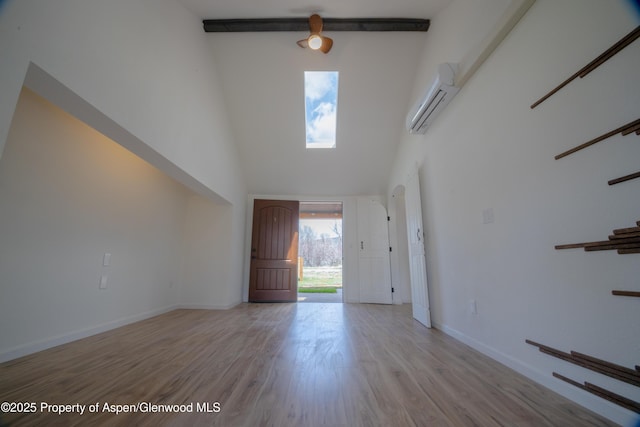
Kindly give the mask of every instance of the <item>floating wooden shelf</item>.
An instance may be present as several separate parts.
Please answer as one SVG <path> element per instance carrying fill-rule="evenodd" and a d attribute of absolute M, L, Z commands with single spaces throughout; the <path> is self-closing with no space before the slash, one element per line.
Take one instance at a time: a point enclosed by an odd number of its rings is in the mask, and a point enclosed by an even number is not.
<path fill-rule="evenodd" d="M 559 250 L 581 248 L 588 252 L 609 250 L 616 250 L 620 254 L 627 254 L 640 253 L 640 225 L 638 226 L 613 230 L 613 234 L 609 235 L 608 240 L 565 244 L 556 245 L 555 249 Z M 640 221 L 636 222 L 636 224 L 640 224 Z"/>
<path fill-rule="evenodd" d="M 640 387 L 640 365 L 636 365 L 634 369 L 629 368 L 574 351 L 567 353 L 557 349 L 526 339 L 525 342 L 533 346 L 538 347 L 539 351 L 546 354 L 593 371 L 610 377 L 620 381 Z M 640 403 L 617 394 L 593 384 L 586 382 L 583 384 L 568 378 L 553 371 L 553 376 L 566 382 L 635 412 L 640 413 Z"/>
<path fill-rule="evenodd" d="M 557 378 L 600 397 L 632 411 L 640 414 L 640 403 L 639 403 L 620 395 L 588 382 L 580 383 L 553 371 L 552 375 Z"/>
<path fill-rule="evenodd" d="M 582 78 L 601 65 L 634 41 L 640 36 L 640 25 L 613 45 L 608 49 L 577 72 L 541 98 L 532 104 L 530 108 L 533 109 L 575 79 L 579 77 Z"/>
<path fill-rule="evenodd" d="M 632 291 L 613 290 L 611 295 L 621 296 L 636 297 L 640 297 L 640 292 L 634 291 L 633 291 Z M 640 366 L 636 366 L 636 369 L 640 368 Z"/>
<path fill-rule="evenodd" d="M 620 133 L 624 136 L 629 134 L 639 129 L 640 129 L 640 119 L 636 120 L 618 128 L 597 137 L 562 153 L 555 156 L 556 160 L 560 159 L 583 149 L 602 141 Z"/>
<path fill-rule="evenodd" d="M 638 172 L 621 177 L 608 181 L 609 186 L 610 185 L 614 185 L 631 180 L 635 179 L 640 178 L 640 171 L 638 171 Z"/>
<path fill-rule="evenodd" d="M 640 373 L 636 370 L 619 365 L 581 353 L 573 351 L 567 353 L 553 348 L 527 339 L 525 343 L 538 347 L 540 351 L 544 353 L 588 369 L 611 377 L 624 382 L 640 387 Z"/>

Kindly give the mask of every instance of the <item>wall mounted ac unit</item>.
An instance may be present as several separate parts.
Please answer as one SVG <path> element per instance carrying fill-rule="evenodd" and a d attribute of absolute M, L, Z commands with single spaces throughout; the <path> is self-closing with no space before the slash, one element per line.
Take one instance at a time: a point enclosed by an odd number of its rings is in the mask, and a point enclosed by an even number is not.
<path fill-rule="evenodd" d="M 424 134 L 437 115 L 443 110 L 459 90 L 454 84 L 454 80 L 457 67 L 456 64 L 445 63 L 438 66 L 437 75 L 424 97 L 420 99 L 416 106 L 412 109 L 407 117 L 407 128 L 411 134 Z"/>

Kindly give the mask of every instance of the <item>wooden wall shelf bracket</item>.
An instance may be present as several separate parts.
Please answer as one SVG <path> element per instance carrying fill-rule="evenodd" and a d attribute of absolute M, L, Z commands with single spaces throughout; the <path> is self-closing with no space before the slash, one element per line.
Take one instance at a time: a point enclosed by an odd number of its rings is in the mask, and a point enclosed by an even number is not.
<path fill-rule="evenodd" d="M 592 61 L 541 98 L 532 104 L 529 108 L 533 109 L 534 108 L 557 92 L 572 81 L 578 77 L 583 78 L 592 71 L 601 65 L 630 44 L 638 38 L 640 37 L 640 25 L 633 30 Z"/>
<path fill-rule="evenodd" d="M 618 254 L 633 254 L 640 253 L 640 221 L 637 221 L 638 226 L 634 227 L 622 228 L 613 230 L 613 234 L 609 235 L 608 240 L 565 244 L 555 245 L 554 249 L 559 250 L 581 248 L 588 252 L 610 250 L 617 250 Z"/>
<path fill-rule="evenodd" d="M 619 133 L 624 136 L 630 134 L 629 129 L 634 129 L 640 125 L 640 119 L 636 120 L 611 131 L 597 137 L 593 139 L 575 147 L 555 156 L 556 160 L 560 159 L 595 144 L 611 137 Z"/>
<path fill-rule="evenodd" d="M 612 290 L 612 295 L 620 296 L 635 297 L 640 297 L 640 292 L 634 291 Z M 636 366 L 636 369 L 640 367 Z"/>
<path fill-rule="evenodd" d="M 539 351 L 546 354 L 593 371 L 610 377 L 620 381 L 640 387 L 640 366 L 635 364 L 635 369 L 629 368 L 574 351 L 567 353 L 528 339 L 524 342 L 533 346 L 538 347 Z M 640 413 L 640 403 L 620 395 L 588 382 L 581 383 L 557 373 L 553 372 L 553 376 L 575 386 L 637 413 Z"/>

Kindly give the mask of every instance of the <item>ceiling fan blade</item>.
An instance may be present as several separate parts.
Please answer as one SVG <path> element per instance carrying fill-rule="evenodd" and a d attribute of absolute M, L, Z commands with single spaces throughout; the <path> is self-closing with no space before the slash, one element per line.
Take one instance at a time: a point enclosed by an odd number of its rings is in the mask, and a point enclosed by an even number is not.
<path fill-rule="evenodd" d="M 330 38 L 325 36 L 321 36 L 322 40 L 322 44 L 320 48 L 321 51 L 325 54 L 327 54 L 331 49 L 333 44 L 333 40 Z"/>
<path fill-rule="evenodd" d="M 318 34 L 322 31 L 323 25 L 322 19 L 319 15 L 315 14 L 314 14 L 310 16 L 309 21 L 310 32 L 313 34 Z"/>
<path fill-rule="evenodd" d="M 303 39 L 296 42 L 298 46 L 300 46 L 302 48 L 307 48 L 308 46 L 308 41 L 307 39 Z"/>

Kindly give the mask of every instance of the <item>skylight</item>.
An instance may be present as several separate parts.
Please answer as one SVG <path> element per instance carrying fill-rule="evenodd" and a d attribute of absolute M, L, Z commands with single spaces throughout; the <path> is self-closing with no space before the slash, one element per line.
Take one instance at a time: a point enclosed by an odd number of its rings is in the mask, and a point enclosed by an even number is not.
<path fill-rule="evenodd" d="M 306 148 L 336 148 L 336 123 L 337 107 L 338 71 L 305 71 L 305 110 L 306 132 Z"/>

